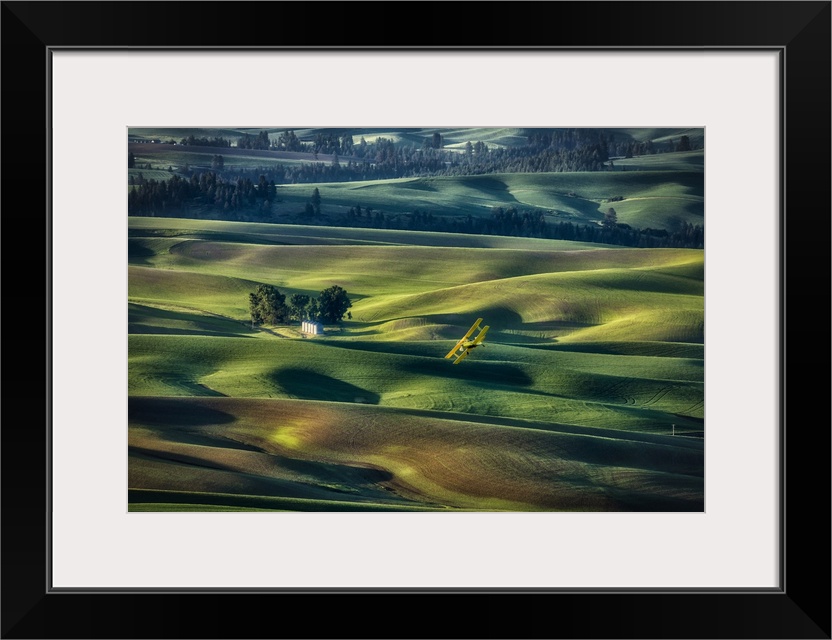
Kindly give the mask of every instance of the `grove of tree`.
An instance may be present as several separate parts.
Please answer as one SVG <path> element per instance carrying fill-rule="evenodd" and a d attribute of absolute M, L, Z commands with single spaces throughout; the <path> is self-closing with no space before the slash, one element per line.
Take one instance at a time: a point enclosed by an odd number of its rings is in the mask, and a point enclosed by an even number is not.
<path fill-rule="evenodd" d="M 262 324 L 282 324 L 291 320 L 298 321 L 310 320 L 330 324 L 337 324 L 346 316 L 351 317 L 348 310 L 353 305 L 345 289 L 337 285 L 322 290 L 316 299 L 304 294 L 292 294 L 287 301 L 285 295 L 272 285 L 259 284 L 254 292 L 249 294 L 249 307 L 252 326 Z"/>

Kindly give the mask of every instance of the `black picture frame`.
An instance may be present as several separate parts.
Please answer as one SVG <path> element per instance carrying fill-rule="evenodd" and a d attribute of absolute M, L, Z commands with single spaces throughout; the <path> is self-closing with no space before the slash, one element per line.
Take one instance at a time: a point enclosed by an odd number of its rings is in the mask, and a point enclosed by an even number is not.
<path fill-rule="evenodd" d="M 396 15 L 419 15 L 411 24 L 397 18 L 395 29 L 387 26 L 392 3 L 207 2 L 2 2 L 3 172 L 2 291 L 6 306 L 2 371 L 2 600 L 0 614 L 2 638 L 224 638 L 311 637 L 696 638 L 830 638 L 830 445 L 829 394 L 830 222 L 830 2 L 572 2 L 396 3 Z M 775 590 L 575 591 L 432 591 L 184 592 L 55 592 L 50 589 L 48 569 L 51 393 L 51 332 L 49 175 L 50 168 L 49 109 L 50 52 L 60 48 L 121 49 L 128 47 L 173 48 L 456 48 L 471 49 L 581 48 L 742 50 L 764 48 L 780 52 L 782 78 L 781 265 L 781 583 Z M 270 19 L 298 27 L 280 29 L 280 40 L 259 24 Z M 238 17 L 238 29 L 215 17 L 221 11 Z"/>

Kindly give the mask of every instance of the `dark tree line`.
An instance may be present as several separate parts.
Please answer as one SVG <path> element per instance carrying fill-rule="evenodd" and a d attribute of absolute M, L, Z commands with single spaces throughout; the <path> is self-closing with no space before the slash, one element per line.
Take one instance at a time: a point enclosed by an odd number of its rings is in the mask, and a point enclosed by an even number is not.
<path fill-rule="evenodd" d="M 197 146 L 220 147 L 231 147 L 231 141 L 221 137 L 215 137 L 211 138 L 205 137 L 198 138 L 193 135 L 181 139 L 180 144 L 184 146 Z"/>
<path fill-rule="evenodd" d="M 608 211 L 602 225 L 578 224 L 568 221 L 551 222 L 546 220 L 543 212 L 531 210 L 520 211 L 513 207 L 495 207 L 489 217 L 447 217 L 424 211 L 392 215 L 369 208 L 363 210 L 359 206 L 349 209 L 346 218 L 346 226 L 352 226 L 382 229 L 391 229 L 555 239 L 648 248 L 704 248 L 704 227 L 683 222 L 677 231 L 647 228 L 639 229 L 617 222 L 617 217 L 613 210 Z"/>
<path fill-rule="evenodd" d="M 261 174 L 256 183 L 247 177 L 229 181 L 216 172 L 205 172 L 184 178 L 174 173 L 170 179 L 160 181 L 152 179 L 148 180 L 139 179 L 138 184 L 128 193 L 128 214 L 133 215 L 174 215 L 202 209 L 213 210 L 230 217 L 234 214 L 245 211 L 263 216 L 270 214 L 272 204 L 278 201 L 275 184 Z"/>

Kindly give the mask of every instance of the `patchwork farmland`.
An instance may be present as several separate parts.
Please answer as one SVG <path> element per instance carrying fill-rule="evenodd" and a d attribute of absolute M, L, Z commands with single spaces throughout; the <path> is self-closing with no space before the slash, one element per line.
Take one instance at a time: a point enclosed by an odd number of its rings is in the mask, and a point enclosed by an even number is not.
<path fill-rule="evenodd" d="M 628 246 L 548 238 L 338 225 L 357 197 L 366 206 L 406 215 L 414 208 L 427 208 L 451 217 L 479 209 L 481 216 L 508 197 L 556 218 L 571 198 L 575 218 L 599 227 L 610 193 L 631 224 L 641 220 L 663 229 L 704 217 L 702 174 L 693 150 L 653 157 L 623 159 L 633 170 L 425 177 L 316 184 L 326 213 L 314 223 L 301 220 L 310 185 L 276 185 L 281 201 L 269 221 L 227 220 L 171 215 L 130 215 L 128 222 L 128 359 L 129 507 L 131 511 L 700 511 L 704 510 L 704 255 L 702 248 Z M 347 317 L 324 326 L 324 335 L 304 334 L 299 321 L 254 322 L 249 295 L 264 284 L 287 296 L 314 296 L 333 284 L 346 290 L 352 303 Z M 457 366 L 443 356 L 480 316 L 490 328 L 485 345 Z M 486 130 L 481 139 L 509 144 L 521 136 L 506 130 Z M 448 144 L 461 149 L 477 130 L 448 130 Z M 401 130 L 402 144 L 419 138 L 417 131 Z"/>

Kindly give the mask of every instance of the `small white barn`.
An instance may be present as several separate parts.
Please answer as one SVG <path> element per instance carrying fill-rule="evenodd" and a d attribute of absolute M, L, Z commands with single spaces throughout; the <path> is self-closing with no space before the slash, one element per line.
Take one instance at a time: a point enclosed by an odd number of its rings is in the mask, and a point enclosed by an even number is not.
<path fill-rule="evenodd" d="M 324 329 L 322 324 L 318 322 L 308 321 L 303 321 L 301 329 L 303 333 L 314 335 L 324 335 Z"/>

